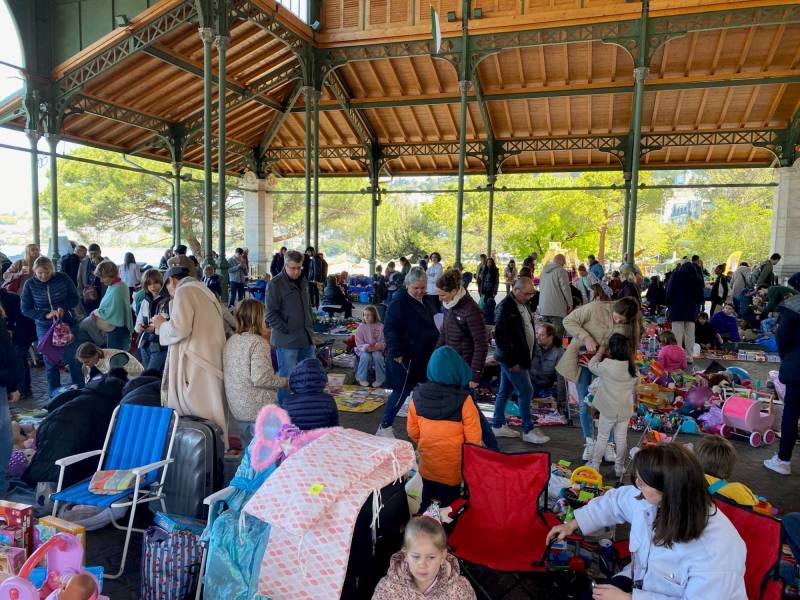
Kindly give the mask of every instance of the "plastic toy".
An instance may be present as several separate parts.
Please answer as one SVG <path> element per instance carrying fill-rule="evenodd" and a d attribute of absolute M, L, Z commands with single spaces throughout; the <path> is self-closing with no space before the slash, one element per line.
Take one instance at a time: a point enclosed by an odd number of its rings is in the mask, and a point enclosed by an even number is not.
<path fill-rule="evenodd" d="M 88 574 L 95 580 L 95 592 L 87 600 L 102 600 L 105 596 L 100 596 L 96 579 L 87 571 L 82 568 L 83 556 L 83 548 L 80 542 L 72 535 L 60 533 L 52 537 L 31 554 L 20 570 L 19 575 L 8 578 L 0 584 L 0 600 L 57 600 L 61 595 L 62 587 L 73 577 L 80 574 Z M 34 567 L 46 557 L 47 563 L 47 575 L 41 588 L 37 589 L 28 579 Z"/>
<path fill-rule="evenodd" d="M 602 490 L 603 484 L 603 479 L 601 474 L 593 468 L 586 466 L 581 466 L 573 471 L 570 480 L 572 484 L 580 484 L 587 487 L 595 487 Z"/>
<path fill-rule="evenodd" d="M 769 404 L 767 411 L 762 410 L 762 401 L 739 396 L 732 396 L 725 403 L 722 409 L 723 423 L 720 429 L 720 434 L 724 437 L 729 438 L 734 434 L 748 436 L 751 447 L 758 447 L 763 443 L 770 445 L 775 439 L 775 434 L 771 428 L 774 421 L 771 402 Z"/>
<path fill-rule="evenodd" d="M 690 389 L 686 395 L 686 401 L 694 407 L 699 408 L 703 407 L 713 394 L 712 390 L 708 387 L 696 385 Z"/>

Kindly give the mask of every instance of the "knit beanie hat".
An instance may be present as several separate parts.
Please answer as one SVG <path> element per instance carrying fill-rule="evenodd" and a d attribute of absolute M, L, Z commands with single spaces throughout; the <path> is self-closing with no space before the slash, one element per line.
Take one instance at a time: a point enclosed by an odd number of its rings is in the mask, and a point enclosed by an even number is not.
<path fill-rule="evenodd" d="M 470 368 L 461 356 L 451 346 L 442 346 L 434 352 L 429 361 L 427 369 L 427 377 L 429 381 L 440 384 L 456 386 L 467 386 L 472 376 L 472 372 Z"/>

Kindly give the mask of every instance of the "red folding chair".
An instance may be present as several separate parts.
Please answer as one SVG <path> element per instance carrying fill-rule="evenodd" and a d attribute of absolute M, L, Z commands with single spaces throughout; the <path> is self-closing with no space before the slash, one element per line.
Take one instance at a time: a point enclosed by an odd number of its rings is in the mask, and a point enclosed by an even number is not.
<path fill-rule="evenodd" d="M 448 539 L 451 551 L 461 562 L 465 574 L 480 593 L 487 599 L 498 600 L 520 585 L 530 597 L 533 596 L 518 574 L 545 571 L 546 537 L 550 529 L 560 522 L 557 516 L 544 508 L 550 473 L 550 455 L 545 452 L 503 453 L 472 444 L 464 444 L 462 470 L 467 489 L 467 500 L 455 516 L 455 522 Z M 513 574 L 515 583 L 501 595 L 489 594 L 481 584 L 477 566 Z"/>
<path fill-rule="evenodd" d="M 746 561 L 745 582 L 748 600 L 778 600 L 782 597 L 783 585 L 778 576 L 778 570 L 782 547 L 781 525 L 780 520 L 748 509 L 718 496 L 714 496 L 717 507 L 729 518 L 746 545 Z"/>

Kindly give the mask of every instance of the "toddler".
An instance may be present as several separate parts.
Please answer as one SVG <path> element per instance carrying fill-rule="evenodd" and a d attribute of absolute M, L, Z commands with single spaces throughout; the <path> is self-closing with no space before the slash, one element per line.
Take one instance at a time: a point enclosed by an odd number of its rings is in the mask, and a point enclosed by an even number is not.
<path fill-rule="evenodd" d="M 426 515 L 412 518 L 406 526 L 402 550 L 392 557 L 387 575 L 382 578 L 375 590 L 372 600 L 474 600 L 476 596 L 467 579 L 461 575 L 457 559 L 448 553 L 446 535 L 437 514 Z"/>
<path fill-rule="evenodd" d="M 662 345 L 657 357 L 657 361 L 660 366 L 667 371 L 684 370 L 688 368 L 686 353 L 682 347 L 678 345 L 675 335 L 670 331 L 664 331 L 659 336 L 659 341 Z"/>
<path fill-rule="evenodd" d="M 739 505 L 751 507 L 758 504 L 758 499 L 748 487 L 741 483 L 726 481 L 733 475 L 733 469 L 737 459 L 737 454 L 731 442 L 721 436 L 709 435 L 702 435 L 699 440 L 692 444 L 693 450 L 702 468 L 709 486 L 709 493 L 718 494 L 732 500 Z"/>
<path fill-rule="evenodd" d="M 369 385 L 368 377 L 370 368 L 374 369 L 375 379 L 372 385 L 377 388 L 383 387 L 386 378 L 384 353 L 386 346 L 384 339 L 383 328 L 376 306 L 366 306 L 363 312 L 363 321 L 355 331 L 355 350 L 358 357 L 358 363 L 356 377 L 358 384 L 365 387 Z"/>

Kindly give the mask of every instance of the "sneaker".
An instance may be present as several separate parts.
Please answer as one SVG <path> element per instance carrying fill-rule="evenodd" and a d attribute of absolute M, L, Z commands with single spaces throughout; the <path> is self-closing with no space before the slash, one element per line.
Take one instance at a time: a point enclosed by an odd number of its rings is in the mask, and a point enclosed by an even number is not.
<path fill-rule="evenodd" d="M 586 438 L 585 442 L 585 447 L 582 456 L 582 461 L 587 461 L 591 460 L 594 450 L 595 440 L 592 438 Z"/>
<path fill-rule="evenodd" d="M 590 460 L 584 465 L 587 467 L 591 468 L 595 470 L 599 470 L 600 466 L 600 465 Z"/>
<path fill-rule="evenodd" d="M 369 387 L 369 382 L 365 380 L 359 380 L 358 383 L 360 386 L 365 387 Z"/>
<path fill-rule="evenodd" d="M 767 468 L 779 474 L 784 475 L 791 475 L 791 471 L 790 462 L 780 460 L 777 454 L 770 458 L 770 459 L 763 461 L 763 465 Z"/>
<path fill-rule="evenodd" d="M 609 442 L 606 447 L 603 458 L 604 461 L 608 463 L 616 463 L 616 450 L 614 442 Z"/>
<path fill-rule="evenodd" d="M 519 437 L 519 432 L 513 430 L 506 425 L 499 427 L 500 428 L 492 426 L 492 431 L 495 437 L 506 437 L 510 438 Z"/>
<path fill-rule="evenodd" d="M 376 381 L 372 383 L 372 387 L 375 388 L 383 388 L 385 383 L 385 381 Z"/>
<path fill-rule="evenodd" d="M 535 428 L 529 432 L 522 435 L 522 440 L 529 443 L 536 444 L 544 444 L 550 441 L 550 437 L 543 434 L 538 428 Z"/>
<path fill-rule="evenodd" d="M 395 437 L 392 426 L 385 427 L 381 425 L 376 432 L 376 436 L 391 439 L 395 439 Z"/>

